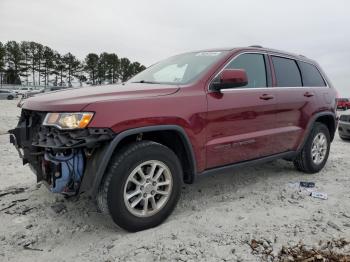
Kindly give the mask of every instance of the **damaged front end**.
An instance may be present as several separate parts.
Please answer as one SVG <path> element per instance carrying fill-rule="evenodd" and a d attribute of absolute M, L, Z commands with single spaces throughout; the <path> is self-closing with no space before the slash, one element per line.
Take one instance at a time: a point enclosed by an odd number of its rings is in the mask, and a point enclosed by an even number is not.
<path fill-rule="evenodd" d="M 110 129 L 104 128 L 62 129 L 52 126 L 43 126 L 42 124 L 48 112 L 35 111 L 23 109 L 16 129 L 9 130 L 10 136 L 10 141 L 17 149 L 24 165 L 28 163 L 30 167 L 36 175 L 38 182 L 42 181 L 47 184 L 51 191 L 55 193 L 62 193 L 66 195 L 75 195 L 82 192 L 82 183 L 86 190 L 91 184 L 92 178 L 84 178 L 86 173 L 93 173 L 93 170 L 97 168 L 98 162 L 101 157 L 104 146 L 114 137 L 114 133 Z"/>

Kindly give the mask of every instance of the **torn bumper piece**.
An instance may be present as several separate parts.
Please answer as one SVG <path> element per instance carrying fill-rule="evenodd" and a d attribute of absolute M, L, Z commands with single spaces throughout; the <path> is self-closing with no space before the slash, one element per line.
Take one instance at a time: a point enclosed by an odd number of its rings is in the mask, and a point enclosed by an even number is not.
<path fill-rule="evenodd" d="M 99 143 L 113 139 L 113 134 L 114 134 L 111 130 L 102 128 L 91 128 L 79 130 L 67 130 L 63 131 L 58 129 L 54 127 L 41 127 L 37 135 L 33 139 L 32 145 L 38 147 L 50 148 L 55 149 L 70 149 L 84 147 L 89 148 L 93 148 Z"/>

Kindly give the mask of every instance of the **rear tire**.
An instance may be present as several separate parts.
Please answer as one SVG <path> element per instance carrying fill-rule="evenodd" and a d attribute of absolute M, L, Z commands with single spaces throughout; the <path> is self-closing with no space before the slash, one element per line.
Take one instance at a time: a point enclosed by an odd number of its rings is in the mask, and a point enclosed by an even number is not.
<path fill-rule="evenodd" d="M 116 224 L 127 231 L 134 232 L 154 227 L 160 224 L 171 214 L 175 207 L 180 196 L 183 173 L 180 162 L 174 152 L 165 146 L 151 141 L 142 141 L 130 144 L 126 146 L 113 156 L 99 189 L 97 200 L 100 210 L 106 213 L 109 213 Z"/>
<path fill-rule="evenodd" d="M 311 132 L 304 146 L 296 158 L 295 157 L 294 163 L 295 167 L 300 171 L 307 173 L 316 173 L 320 171 L 325 165 L 327 161 L 329 155 L 330 147 L 330 136 L 328 128 L 322 123 L 316 122 L 313 127 Z"/>
<path fill-rule="evenodd" d="M 10 95 L 6 98 L 9 100 L 13 100 L 15 98 L 11 95 Z"/>

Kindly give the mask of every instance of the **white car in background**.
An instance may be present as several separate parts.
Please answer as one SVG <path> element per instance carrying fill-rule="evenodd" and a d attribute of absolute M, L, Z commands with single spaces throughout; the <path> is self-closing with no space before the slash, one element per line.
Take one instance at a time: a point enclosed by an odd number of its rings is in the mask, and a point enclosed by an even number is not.
<path fill-rule="evenodd" d="M 16 93 L 23 96 L 23 95 L 32 94 L 36 94 L 41 93 L 45 90 L 43 89 L 35 89 L 32 87 L 20 87 L 20 88 L 16 90 Z"/>
<path fill-rule="evenodd" d="M 18 95 L 13 91 L 12 90 L 0 89 L 0 99 L 4 99 L 11 100 L 18 97 Z"/>

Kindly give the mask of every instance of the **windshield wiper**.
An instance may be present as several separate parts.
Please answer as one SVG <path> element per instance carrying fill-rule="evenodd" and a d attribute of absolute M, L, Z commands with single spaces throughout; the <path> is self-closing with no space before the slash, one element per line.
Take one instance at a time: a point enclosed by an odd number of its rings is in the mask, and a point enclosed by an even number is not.
<path fill-rule="evenodd" d="M 159 84 L 159 82 L 149 81 L 143 80 L 139 80 L 141 81 L 130 82 L 133 83 L 140 83 L 155 84 Z"/>

